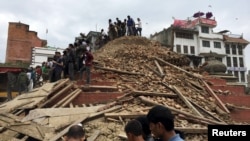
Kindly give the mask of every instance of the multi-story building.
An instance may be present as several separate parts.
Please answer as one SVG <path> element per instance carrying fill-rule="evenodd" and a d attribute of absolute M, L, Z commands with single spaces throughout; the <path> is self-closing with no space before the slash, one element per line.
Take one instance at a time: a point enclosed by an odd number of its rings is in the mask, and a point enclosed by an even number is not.
<path fill-rule="evenodd" d="M 244 48 L 250 43 L 244 39 L 243 39 L 242 35 L 223 35 L 224 39 L 225 46 L 226 60 L 227 69 L 228 73 L 232 74 L 237 77 L 238 77 L 239 81 L 239 82 L 246 83 L 247 83 L 247 77 L 246 79 L 247 72 L 247 68 L 245 64 L 245 59 Z"/>
<path fill-rule="evenodd" d="M 192 20 L 188 19 L 189 20 L 174 20 L 174 23 L 168 28 L 158 33 L 151 35 L 151 39 L 159 41 L 163 45 L 172 48 L 173 51 L 183 54 L 187 55 L 191 61 L 190 65 L 196 67 L 200 65 L 206 61 L 208 61 L 209 56 L 213 55 L 216 59 L 220 61 L 228 67 L 228 72 L 233 74 L 239 78 L 239 82 L 246 82 L 246 69 L 244 63 L 244 48 L 250 43 L 241 37 L 233 37 L 230 35 L 226 35 L 225 32 L 219 32 L 217 33 L 212 30 L 217 26 L 217 22 L 215 19 L 200 17 L 198 17 Z M 231 61 L 229 63 L 229 57 Z M 234 60 L 234 65 L 232 65 Z M 230 50 L 230 52 L 227 51 Z"/>
<path fill-rule="evenodd" d="M 46 46 L 47 42 L 48 41 L 40 39 L 37 35 L 37 32 L 29 30 L 29 25 L 21 23 L 22 22 L 11 22 L 9 23 L 8 34 L 7 43 L 6 54 L 6 58 L 5 62 L 8 63 L 31 63 L 31 56 L 32 48 L 35 47 L 42 47 Z"/>

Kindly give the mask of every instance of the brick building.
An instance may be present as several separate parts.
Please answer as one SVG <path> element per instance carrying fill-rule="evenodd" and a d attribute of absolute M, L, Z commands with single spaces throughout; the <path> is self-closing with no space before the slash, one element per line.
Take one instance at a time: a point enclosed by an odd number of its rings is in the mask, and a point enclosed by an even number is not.
<path fill-rule="evenodd" d="M 29 30 L 29 25 L 21 23 L 22 22 L 9 22 L 8 35 L 7 41 L 6 58 L 5 62 L 8 63 L 30 63 L 32 59 L 32 48 L 35 47 L 42 47 L 46 46 L 47 42 L 46 40 L 41 39 L 37 36 L 37 32 Z"/>

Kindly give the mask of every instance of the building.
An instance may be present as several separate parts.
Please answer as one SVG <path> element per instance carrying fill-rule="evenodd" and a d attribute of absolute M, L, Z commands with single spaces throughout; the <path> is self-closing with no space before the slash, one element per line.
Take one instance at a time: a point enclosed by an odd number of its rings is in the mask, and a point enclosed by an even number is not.
<path fill-rule="evenodd" d="M 220 61 L 227 66 L 227 73 L 233 74 L 237 77 L 239 82 L 247 83 L 246 77 L 246 73 L 247 68 L 245 67 L 244 49 L 249 43 L 249 42 L 245 40 L 242 35 L 238 37 L 228 34 L 224 31 L 216 33 L 212 30 L 217 26 L 217 21 L 214 19 L 200 16 L 193 19 L 193 20 L 189 19 L 185 20 L 179 20 L 175 19 L 173 24 L 168 28 L 158 33 L 151 35 L 151 39 L 159 41 L 161 44 L 171 48 L 174 51 L 179 53 L 184 54 L 190 58 L 191 62 L 191 66 L 197 67 L 207 61 L 209 57 L 212 53 L 215 58 Z"/>
<path fill-rule="evenodd" d="M 99 48 L 100 34 L 102 33 L 94 31 L 90 31 L 87 35 L 87 39 L 90 43 L 90 47 L 91 46 L 93 51 L 97 50 Z"/>
<path fill-rule="evenodd" d="M 29 30 L 29 25 L 21 23 L 22 22 L 9 22 L 8 33 L 7 42 L 6 57 L 5 62 L 8 63 L 30 63 L 31 61 L 32 48 L 35 47 L 42 47 L 46 46 L 47 42 L 46 40 L 41 39 L 37 36 L 37 32 Z"/>
<path fill-rule="evenodd" d="M 50 60 L 48 59 L 53 59 L 53 57 L 55 54 L 55 52 L 61 52 L 59 53 L 63 54 L 63 52 L 65 49 L 60 48 L 46 47 L 40 48 L 42 47 L 35 47 L 33 48 L 32 49 L 32 58 L 31 65 L 32 67 L 41 66 L 43 62 L 46 62 Z"/>

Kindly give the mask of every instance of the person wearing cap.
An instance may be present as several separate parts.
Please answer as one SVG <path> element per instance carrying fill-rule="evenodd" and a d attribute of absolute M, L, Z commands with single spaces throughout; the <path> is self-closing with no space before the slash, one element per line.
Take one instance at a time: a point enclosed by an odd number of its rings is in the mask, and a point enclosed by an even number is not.
<path fill-rule="evenodd" d="M 174 116 L 168 108 L 163 106 L 158 105 L 156 106 L 155 106 L 151 109 L 149 111 L 147 115 L 147 117 L 149 124 L 150 129 L 152 133 L 156 138 L 160 138 L 161 140 L 162 141 L 184 141 L 180 136 L 180 135 L 175 132 L 174 127 Z"/>

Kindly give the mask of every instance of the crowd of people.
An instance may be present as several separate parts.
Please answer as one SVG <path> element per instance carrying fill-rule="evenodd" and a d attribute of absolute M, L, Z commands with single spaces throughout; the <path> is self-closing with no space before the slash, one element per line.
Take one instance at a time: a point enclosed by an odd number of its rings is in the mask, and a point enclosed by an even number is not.
<path fill-rule="evenodd" d="M 151 108 L 146 116 L 141 116 L 129 121 L 125 126 L 124 130 L 126 134 L 127 138 L 128 141 L 184 141 L 184 133 L 177 130 L 175 130 L 174 121 L 174 116 L 168 108 L 163 106 L 158 105 Z M 79 125 L 74 125 L 70 127 L 64 138 L 65 141 L 86 141 L 87 139 L 85 132 L 81 124 Z"/>
<path fill-rule="evenodd" d="M 109 19 L 108 22 L 108 29 L 107 33 L 103 30 L 105 29 L 101 29 L 100 44 L 99 42 L 100 46 L 101 46 L 111 40 L 113 40 L 120 37 L 125 36 L 142 36 L 142 26 L 141 19 L 139 18 L 137 18 L 137 21 L 134 21 L 134 19 L 128 15 L 127 18 L 122 21 L 118 18 L 113 22 L 112 19 Z"/>

